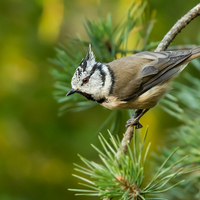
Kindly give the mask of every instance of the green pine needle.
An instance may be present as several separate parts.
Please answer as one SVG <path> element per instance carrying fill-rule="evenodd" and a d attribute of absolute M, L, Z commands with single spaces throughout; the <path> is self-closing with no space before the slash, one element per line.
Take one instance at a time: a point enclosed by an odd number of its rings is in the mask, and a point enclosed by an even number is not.
<path fill-rule="evenodd" d="M 82 185 L 90 189 L 69 189 L 72 191 L 78 192 L 77 195 L 95 196 L 104 197 L 118 197 L 121 199 L 148 199 L 149 197 L 152 199 L 157 199 L 150 196 L 165 192 L 172 189 L 179 184 L 183 182 L 183 180 L 170 185 L 168 183 L 176 177 L 184 174 L 193 172 L 195 170 L 199 169 L 199 167 L 194 168 L 190 168 L 184 171 L 182 167 L 178 168 L 177 167 L 175 171 L 171 170 L 173 169 L 186 159 L 186 156 L 173 163 L 169 167 L 165 167 L 175 154 L 178 148 L 175 149 L 165 160 L 161 165 L 157 171 L 152 177 L 149 183 L 144 182 L 145 173 L 144 173 L 146 158 L 151 144 L 148 144 L 146 149 L 144 148 L 147 134 L 147 130 L 143 140 L 139 145 L 134 145 L 133 151 L 128 144 L 128 155 L 122 154 L 117 158 L 117 152 L 121 147 L 119 140 L 113 137 L 109 131 L 110 139 L 110 143 L 104 138 L 102 134 L 99 135 L 99 139 L 102 146 L 104 153 L 98 148 L 93 145 L 92 146 L 99 154 L 99 156 L 102 162 L 101 164 L 88 160 L 80 156 L 81 160 L 85 163 L 87 167 L 83 167 L 75 164 L 76 167 L 75 170 L 84 175 L 90 176 L 87 178 L 83 177 L 80 175 L 73 175 L 81 180 L 86 183 L 79 183 Z M 133 144 L 135 144 L 136 139 L 138 140 L 135 133 Z"/>

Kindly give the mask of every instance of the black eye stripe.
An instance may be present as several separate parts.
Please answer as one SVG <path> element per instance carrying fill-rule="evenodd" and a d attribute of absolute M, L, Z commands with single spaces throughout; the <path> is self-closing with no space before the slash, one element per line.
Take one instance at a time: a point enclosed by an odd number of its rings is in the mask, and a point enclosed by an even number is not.
<path fill-rule="evenodd" d="M 106 73 L 103 71 L 102 66 L 103 66 L 102 63 L 96 63 L 93 67 L 91 71 L 89 77 L 88 75 L 89 78 L 94 74 L 96 70 L 100 70 L 98 71 L 100 72 L 103 85 L 105 84 L 105 79 Z"/>
<path fill-rule="evenodd" d="M 89 76 L 90 78 L 98 68 L 98 66 L 99 65 L 95 64 L 92 69 Z"/>

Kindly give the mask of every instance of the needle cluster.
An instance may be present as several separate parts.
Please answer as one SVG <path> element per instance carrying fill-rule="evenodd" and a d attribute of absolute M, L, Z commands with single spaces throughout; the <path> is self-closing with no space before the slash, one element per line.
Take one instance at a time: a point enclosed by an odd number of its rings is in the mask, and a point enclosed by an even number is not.
<path fill-rule="evenodd" d="M 79 184 L 89 188 L 87 189 L 69 189 L 72 191 L 79 192 L 75 195 L 98 196 L 102 198 L 114 197 L 118 197 L 122 200 L 126 200 L 131 199 L 135 200 L 156 199 L 163 199 L 154 196 L 158 194 L 165 192 L 171 189 L 183 181 L 181 180 L 172 185 L 167 185 L 170 180 L 178 176 L 188 173 L 200 168 L 199 167 L 193 168 L 182 168 L 184 167 L 177 168 L 178 165 L 185 160 L 187 156 L 185 156 L 177 161 L 177 160 L 166 167 L 167 163 L 171 160 L 178 148 L 175 149 L 165 160 L 157 170 L 151 176 L 149 181 L 144 181 L 145 176 L 150 172 L 148 171 L 153 171 L 153 169 L 146 169 L 145 167 L 147 155 L 150 148 L 150 142 L 145 149 L 145 141 L 147 134 L 147 130 L 142 142 L 137 141 L 139 140 L 137 134 L 134 134 L 133 143 L 133 148 L 131 149 L 130 145 L 127 144 L 128 148 L 128 154 L 120 154 L 120 157 L 117 157 L 117 153 L 120 148 L 122 148 L 119 139 L 114 137 L 109 131 L 110 139 L 109 143 L 100 133 L 99 140 L 103 149 L 103 151 L 93 145 L 91 146 L 98 152 L 100 160 L 103 162 L 99 163 L 92 161 L 90 161 L 83 157 L 79 155 L 80 158 L 86 166 L 85 167 L 75 164 L 76 168 L 74 169 L 82 175 L 73 175 L 84 182 Z M 85 178 L 84 174 L 90 177 L 89 178 Z M 175 168 L 177 170 L 171 170 Z"/>

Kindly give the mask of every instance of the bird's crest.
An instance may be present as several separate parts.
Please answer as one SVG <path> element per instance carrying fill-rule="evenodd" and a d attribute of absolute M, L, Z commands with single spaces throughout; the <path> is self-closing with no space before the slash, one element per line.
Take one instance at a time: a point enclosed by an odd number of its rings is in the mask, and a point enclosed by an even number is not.
<path fill-rule="evenodd" d="M 92 70 L 90 69 L 95 63 L 95 57 L 93 51 L 91 49 L 91 44 L 89 44 L 89 46 L 87 54 L 85 58 L 83 58 L 79 66 L 84 70 L 82 71 L 85 71 L 87 67 L 87 70 Z"/>

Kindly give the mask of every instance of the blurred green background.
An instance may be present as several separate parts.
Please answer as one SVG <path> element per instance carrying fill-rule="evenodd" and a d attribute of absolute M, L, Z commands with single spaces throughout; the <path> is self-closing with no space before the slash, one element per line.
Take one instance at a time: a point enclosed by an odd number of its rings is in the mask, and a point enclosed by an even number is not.
<path fill-rule="evenodd" d="M 106 18 L 107 13 L 111 13 L 114 25 L 120 20 L 133 1 L 129 0 L 103 0 L 99 1 L 91 0 L 29 0 L 0 0 L 0 89 L 0 184 L 0 200 L 52 199 L 90 199 L 83 197 L 74 197 L 74 192 L 69 192 L 67 188 L 78 188 L 77 179 L 71 176 L 73 169 L 73 163 L 80 163 L 77 152 L 89 159 L 96 159 L 96 152 L 92 151 L 91 144 L 99 145 L 96 132 L 106 117 L 110 112 L 100 106 L 77 113 L 71 113 L 61 117 L 57 116 L 59 106 L 52 96 L 54 80 L 49 72 L 52 66 L 46 59 L 55 57 L 54 48 L 60 43 L 65 43 L 69 35 L 75 37 L 78 32 L 83 39 L 87 39 L 83 24 L 85 18 L 96 20 L 100 14 Z M 199 0 L 186 1 L 158 0 L 149 0 L 150 9 L 157 11 L 156 17 L 157 21 L 150 37 L 151 41 L 159 41 L 180 17 L 197 4 Z M 142 123 L 145 127 L 150 124 L 148 139 L 152 141 L 154 148 L 157 144 L 162 145 L 167 135 L 166 129 L 176 126 L 178 122 L 160 109 L 156 107 L 143 117 Z M 198 17 L 182 31 L 174 41 L 172 45 L 184 44 L 186 41 L 196 45 L 198 33 L 200 29 L 200 20 Z M 191 67 L 187 69 L 188 71 L 192 71 Z M 145 132 L 145 128 L 140 131 Z"/>

